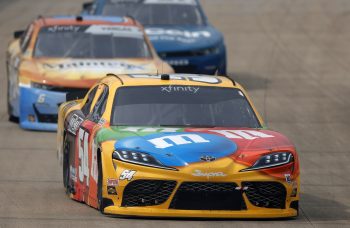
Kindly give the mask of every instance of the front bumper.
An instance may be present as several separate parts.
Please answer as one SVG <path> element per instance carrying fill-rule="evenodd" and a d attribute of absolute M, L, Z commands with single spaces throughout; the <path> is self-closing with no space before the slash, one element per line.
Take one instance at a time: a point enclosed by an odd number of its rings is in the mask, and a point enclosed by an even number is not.
<path fill-rule="evenodd" d="M 117 167 L 115 169 L 105 166 L 107 174 L 104 181 L 103 192 L 104 197 L 111 203 L 105 208 L 104 212 L 108 214 L 131 216 L 172 217 L 217 218 L 273 218 L 294 217 L 298 215 L 296 206 L 299 200 L 299 176 L 290 182 L 282 179 L 277 179 L 257 171 L 239 172 L 245 166 L 232 162 L 231 158 L 225 158 L 213 162 L 193 164 L 178 171 L 173 171 L 143 167 L 117 161 L 113 161 L 112 167 Z M 247 183 L 271 183 L 282 187 L 283 194 L 279 194 L 277 190 L 265 186 L 261 191 L 256 189 Z M 169 185 L 165 188 L 157 187 L 151 188 L 155 185 L 139 186 L 133 184 L 141 181 L 160 181 L 163 183 L 169 183 L 174 182 L 173 186 Z M 108 178 L 120 179 L 114 195 L 107 190 L 111 187 L 106 185 Z M 131 180 L 120 180 L 121 174 L 126 170 L 132 170 L 137 171 Z M 226 176 L 194 176 L 195 170 L 200 170 L 204 173 L 218 173 L 223 172 Z M 178 194 L 183 194 L 183 184 L 192 183 L 197 186 L 192 189 L 187 189 L 188 195 L 181 198 Z M 223 189 L 223 185 L 231 185 L 233 186 L 232 191 L 228 189 Z M 219 186 L 215 190 L 213 186 Z M 267 202 L 263 197 L 263 196 L 267 198 Z"/>
<path fill-rule="evenodd" d="M 114 206 L 110 206 L 106 208 L 104 213 L 114 215 L 133 216 L 156 217 L 160 217 L 193 218 L 280 218 L 293 217 L 297 216 L 296 210 L 290 208 L 288 209 L 270 209 L 266 210 L 244 211 L 222 211 L 192 210 L 173 210 L 165 209 L 143 208 L 122 208 Z"/>
<path fill-rule="evenodd" d="M 58 108 L 60 104 L 66 101 L 66 92 L 56 92 L 45 90 L 33 88 L 25 87 L 20 87 L 20 96 L 19 111 L 20 109 L 19 123 L 22 128 L 31 130 L 56 131 L 57 127 Z"/>

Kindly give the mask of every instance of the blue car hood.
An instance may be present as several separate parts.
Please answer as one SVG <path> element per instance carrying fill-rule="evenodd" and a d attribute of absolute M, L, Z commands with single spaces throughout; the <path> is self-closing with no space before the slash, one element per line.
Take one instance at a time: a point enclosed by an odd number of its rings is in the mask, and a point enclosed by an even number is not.
<path fill-rule="evenodd" d="M 211 156 L 217 159 L 231 155 L 237 151 L 237 146 L 233 141 L 221 136 L 211 134 L 182 132 L 180 133 L 160 133 L 143 136 L 128 137 L 116 142 L 115 147 L 116 150 L 125 150 L 143 152 L 151 155 L 163 164 L 167 166 L 176 167 L 186 166 L 192 163 L 201 162 L 201 157 Z"/>
<path fill-rule="evenodd" d="M 202 49 L 212 47 L 217 45 L 223 42 L 223 38 L 222 34 L 213 27 L 209 25 L 207 26 L 161 26 L 157 27 L 153 26 L 146 26 L 145 29 L 146 32 L 154 46 L 157 52 L 174 52 L 194 50 Z"/>

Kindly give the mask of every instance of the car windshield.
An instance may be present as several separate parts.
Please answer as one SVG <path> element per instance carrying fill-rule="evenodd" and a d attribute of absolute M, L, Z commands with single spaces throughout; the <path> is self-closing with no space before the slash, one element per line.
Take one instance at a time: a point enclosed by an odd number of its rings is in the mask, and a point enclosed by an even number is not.
<path fill-rule="evenodd" d="M 151 57 L 149 47 L 145 41 L 143 32 L 139 28 L 131 26 L 93 25 L 76 26 L 70 25 L 61 25 L 57 26 L 48 26 L 41 29 L 35 46 L 34 57 L 68 58 L 147 58 Z"/>
<path fill-rule="evenodd" d="M 109 0 L 104 6 L 102 14 L 110 16 L 124 16 L 129 15 L 133 17 L 138 20 L 141 24 L 146 25 L 203 25 L 204 23 L 203 17 L 196 2 L 193 0 L 147 0 L 143 1 L 113 0 Z"/>
<path fill-rule="evenodd" d="M 115 126 L 173 126 L 196 127 L 236 127 L 259 128 L 261 126 L 250 104 L 240 89 L 212 87 L 182 86 L 172 85 L 174 86 L 153 86 L 123 87 L 118 89 L 115 97 L 111 120 L 111 124 Z"/>

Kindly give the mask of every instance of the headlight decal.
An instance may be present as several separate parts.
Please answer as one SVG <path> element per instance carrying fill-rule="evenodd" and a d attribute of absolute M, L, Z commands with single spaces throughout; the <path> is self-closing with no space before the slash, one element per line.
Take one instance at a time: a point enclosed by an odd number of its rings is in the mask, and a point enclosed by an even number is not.
<path fill-rule="evenodd" d="M 164 165 L 152 156 L 146 153 L 136 151 L 122 150 L 116 150 L 112 155 L 113 159 L 119 160 L 125 162 L 139 165 L 151 167 L 156 168 L 172 170 L 177 170 L 176 168 L 170 167 Z"/>
<path fill-rule="evenodd" d="M 254 164 L 254 165 L 248 168 L 241 170 L 241 172 L 248 171 L 258 170 L 263 169 L 276 167 L 284 165 L 290 163 L 294 161 L 294 158 L 291 152 L 275 152 L 277 153 L 273 153 L 265 155 L 259 158 Z"/>

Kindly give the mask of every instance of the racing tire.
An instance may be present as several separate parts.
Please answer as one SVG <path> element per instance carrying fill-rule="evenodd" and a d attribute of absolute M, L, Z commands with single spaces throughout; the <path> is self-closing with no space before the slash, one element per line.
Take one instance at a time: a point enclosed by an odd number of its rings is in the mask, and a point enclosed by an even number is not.
<path fill-rule="evenodd" d="M 98 175 L 97 192 L 98 205 L 98 209 L 103 215 L 104 213 L 104 209 L 106 206 L 105 201 L 103 197 L 103 176 L 102 163 L 101 154 L 99 150 L 98 150 L 97 154 L 98 160 Z"/>
<path fill-rule="evenodd" d="M 300 210 L 299 201 L 292 201 L 292 204 L 291 202 L 290 207 L 294 209 L 295 211 L 296 209 L 297 215 L 293 218 L 297 218 L 300 214 Z"/>
<path fill-rule="evenodd" d="M 14 116 L 13 117 L 12 111 L 12 107 L 10 103 L 10 88 L 9 75 L 8 64 L 7 67 L 7 96 L 7 107 L 8 119 L 10 122 L 19 123 L 19 118 Z"/>
<path fill-rule="evenodd" d="M 67 194 L 71 193 L 70 192 L 70 188 L 69 184 L 70 176 L 69 157 L 69 153 L 70 147 L 69 141 L 68 143 L 67 138 L 65 135 L 64 139 L 63 152 L 63 163 L 62 168 L 63 166 L 63 184 Z"/>
<path fill-rule="evenodd" d="M 295 208 L 297 212 L 297 215 L 294 217 L 298 217 L 300 214 L 300 210 L 299 205 Z"/>

